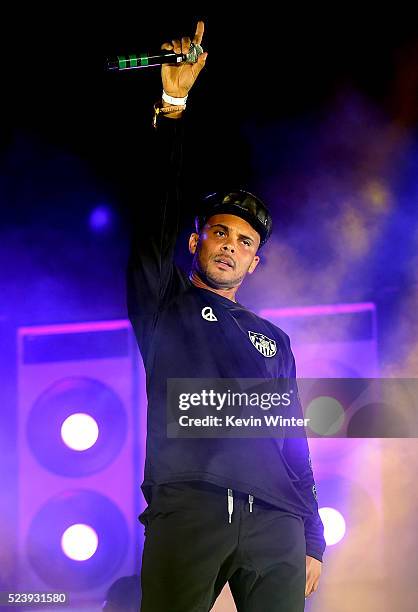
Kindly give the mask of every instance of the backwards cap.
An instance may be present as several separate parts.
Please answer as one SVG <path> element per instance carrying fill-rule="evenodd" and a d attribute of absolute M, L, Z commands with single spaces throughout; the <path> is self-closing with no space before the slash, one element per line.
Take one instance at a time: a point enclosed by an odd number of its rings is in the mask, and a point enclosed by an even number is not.
<path fill-rule="evenodd" d="M 196 232 L 200 233 L 209 217 L 213 215 L 222 213 L 235 215 L 244 219 L 257 231 L 260 236 L 260 247 L 264 245 L 270 237 L 272 230 L 272 218 L 267 208 L 261 200 L 249 192 L 242 190 L 238 190 L 230 192 L 226 191 L 216 192 L 206 197 L 203 201 L 203 208 L 202 213 L 195 217 Z"/>

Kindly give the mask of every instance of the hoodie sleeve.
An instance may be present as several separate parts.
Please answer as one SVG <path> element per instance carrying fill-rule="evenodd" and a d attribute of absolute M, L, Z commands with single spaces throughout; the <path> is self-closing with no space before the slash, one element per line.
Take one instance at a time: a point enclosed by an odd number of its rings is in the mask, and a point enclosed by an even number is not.
<path fill-rule="evenodd" d="M 318 511 L 318 501 L 316 487 L 312 467 L 308 443 L 306 435 L 304 437 L 294 438 L 285 438 L 284 443 L 283 452 L 286 460 L 297 475 L 299 479 L 300 492 L 312 512 L 310 516 L 304 518 L 306 546 L 306 554 L 321 561 L 326 545 L 324 534 L 324 527 Z M 297 390 L 295 360 L 289 343 L 289 358 L 290 362 L 289 366 L 288 377 L 291 381 L 292 388 L 296 390 L 297 404 L 294 414 L 299 418 L 303 418 L 303 413 L 302 408 Z M 294 384 L 291 379 L 295 379 Z"/>
<path fill-rule="evenodd" d="M 180 204 L 180 178 L 182 166 L 182 155 L 184 124 L 184 118 L 176 119 L 161 118 L 157 127 L 152 136 L 152 151 L 150 156 L 153 169 L 151 175 L 153 179 L 142 197 L 138 202 L 134 215 L 130 255 L 127 268 L 127 307 L 129 317 L 134 329 L 142 355 L 145 359 L 151 343 L 151 339 L 159 311 L 185 280 L 174 263 L 174 252 L 179 230 Z"/>

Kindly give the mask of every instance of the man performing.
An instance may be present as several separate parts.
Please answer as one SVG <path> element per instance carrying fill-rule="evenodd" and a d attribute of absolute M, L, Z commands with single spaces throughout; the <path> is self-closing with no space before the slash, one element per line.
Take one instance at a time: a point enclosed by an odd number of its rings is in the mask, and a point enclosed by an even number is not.
<path fill-rule="evenodd" d="M 196 62 L 162 66 L 163 99 L 156 107 L 156 130 L 158 165 L 165 174 L 159 178 L 155 201 L 146 205 L 153 215 L 137 230 L 128 267 L 128 310 L 146 369 L 148 404 L 147 440 L 144 480 L 141 487 L 148 505 L 139 518 L 146 528 L 142 564 L 142 612 L 208 612 L 227 581 L 239 612 L 302 612 L 306 597 L 317 589 L 325 544 L 306 438 L 168 438 L 166 430 L 167 378 L 253 378 L 260 379 L 295 378 L 295 365 L 288 337 L 282 330 L 251 312 L 234 299 L 247 273 L 252 274 L 260 261 L 258 251 L 270 237 L 272 222 L 268 210 L 258 198 L 244 190 L 213 194 L 206 199 L 188 243 L 193 262 L 189 277 L 173 263 L 181 209 L 178 185 L 186 98 L 206 62 L 207 53 L 202 52 Z M 202 42 L 204 23 L 199 21 L 192 41 L 187 37 L 164 44 L 161 48 L 183 54 Z"/>

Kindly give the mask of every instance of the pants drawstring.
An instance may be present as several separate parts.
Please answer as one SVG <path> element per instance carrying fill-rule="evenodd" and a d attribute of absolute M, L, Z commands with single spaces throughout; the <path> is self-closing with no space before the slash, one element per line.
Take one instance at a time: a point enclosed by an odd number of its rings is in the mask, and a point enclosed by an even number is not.
<path fill-rule="evenodd" d="M 228 512 L 229 518 L 229 523 L 232 523 L 232 518 L 234 503 L 233 494 L 233 490 L 228 488 L 227 491 Z M 248 497 L 249 508 L 249 512 L 252 513 L 253 511 L 253 507 L 254 499 L 253 495 L 249 494 Z"/>
<path fill-rule="evenodd" d="M 233 504 L 233 490 L 228 488 L 227 493 L 228 506 L 229 522 L 230 523 L 232 522 Z"/>
<path fill-rule="evenodd" d="M 253 501 L 254 499 L 253 495 L 249 494 L 248 498 L 249 504 L 249 512 L 253 513 L 252 505 L 253 507 Z"/>

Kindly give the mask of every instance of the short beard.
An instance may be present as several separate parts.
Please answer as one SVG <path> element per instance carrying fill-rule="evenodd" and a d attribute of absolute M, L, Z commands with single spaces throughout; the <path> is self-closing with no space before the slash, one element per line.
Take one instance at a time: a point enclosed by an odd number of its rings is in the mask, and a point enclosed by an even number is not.
<path fill-rule="evenodd" d="M 192 268 L 198 275 L 202 281 L 206 283 L 209 286 L 215 289 L 228 289 L 236 287 L 240 285 L 245 276 L 245 273 L 238 277 L 232 278 L 230 280 L 226 280 L 222 281 L 222 276 L 218 279 L 209 273 L 200 266 L 199 256 L 197 252 L 193 259 Z"/>

